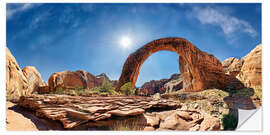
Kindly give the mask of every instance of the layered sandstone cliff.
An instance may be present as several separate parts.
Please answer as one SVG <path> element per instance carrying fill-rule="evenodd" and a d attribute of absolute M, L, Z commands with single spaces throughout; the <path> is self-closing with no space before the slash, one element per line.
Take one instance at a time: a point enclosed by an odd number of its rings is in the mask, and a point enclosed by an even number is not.
<path fill-rule="evenodd" d="M 6 92 L 7 100 L 16 100 L 20 98 L 20 96 L 22 96 L 27 95 L 31 93 L 31 91 L 28 91 L 28 82 L 26 78 L 20 68 L 16 60 L 7 47 L 6 49 Z"/>
<path fill-rule="evenodd" d="M 245 60 L 244 61 L 244 63 L 239 74 L 235 77 L 238 79 L 247 87 L 252 87 L 262 86 L 262 46 L 261 44 L 255 47 L 251 52 L 241 59 Z"/>

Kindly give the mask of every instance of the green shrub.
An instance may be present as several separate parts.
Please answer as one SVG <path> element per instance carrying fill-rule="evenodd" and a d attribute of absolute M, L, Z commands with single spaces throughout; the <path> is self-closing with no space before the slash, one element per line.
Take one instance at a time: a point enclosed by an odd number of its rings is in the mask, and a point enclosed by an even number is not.
<path fill-rule="evenodd" d="M 78 91 L 83 91 L 84 90 L 83 86 L 75 86 L 75 90 Z"/>
<path fill-rule="evenodd" d="M 222 115 L 222 124 L 224 128 L 224 130 L 232 130 L 236 129 L 238 122 L 238 121 L 235 117 L 235 116 L 229 114 L 226 114 Z"/>
<path fill-rule="evenodd" d="M 77 91 L 73 90 L 71 90 L 70 93 L 70 95 L 75 96 L 79 95 L 78 94 Z"/>
<path fill-rule="evenodd" d="M 104 78 L 102 85 L 100 88 L 100 92 L 102 93 L 103 92 L 111 92 L 109 91 L 114 90 L 113 84 L 106 78 Z"/>
<path fill-rule="evenodd" d="M 132 87 L 131 82 L 128 82 L 126 83 L 122 86 L 120 88 L 120 92 L 125 95 L 127 96 L 134 95 L 135 95 L 135 93 L 136 89 Z"/>
<path fill-rule="evenodd" d="M 60 88 L 57 88 L 55 92 L 55 94 L 63 94 L 63 90 L 60 86 Z"/>

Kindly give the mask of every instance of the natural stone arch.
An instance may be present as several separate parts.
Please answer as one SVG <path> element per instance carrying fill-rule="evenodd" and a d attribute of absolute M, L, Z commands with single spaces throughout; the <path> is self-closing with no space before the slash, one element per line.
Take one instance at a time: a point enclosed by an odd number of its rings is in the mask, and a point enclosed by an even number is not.
<path fill-rule="evenodd" d="M 127 82 L 131 82 L 133 88 L 135 86 L 140 69 L 145 60 L 152 54 L 158 51 L 164 50 L 176 52 L 179 56 L 179 64 L 181 75 L 183 78 L 183 89 L 186 91 L 199 91 L 210 88 L 223 88 L 225 80 L 225 74 L 221 62 L 217 58 L 212 55 L 202 51 L 196 47 L 191 43 L 185 39 L 181 38 L 164 38 L 155 40 L 143 46 L 133 53 L 129 55 L 123 67 L 121 76 L 117 85 L 117 89 L 118 89 Z"/>

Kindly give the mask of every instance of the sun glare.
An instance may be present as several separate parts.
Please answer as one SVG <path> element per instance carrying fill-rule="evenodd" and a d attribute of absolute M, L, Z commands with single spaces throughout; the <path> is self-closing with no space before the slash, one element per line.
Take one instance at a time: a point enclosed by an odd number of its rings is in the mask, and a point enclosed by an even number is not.
<path fill-rule="evenodd" d="M 132 42 L 130 37 L 126 36 L 122 36 L 124 37 L 121 37 L 120 41 L 120 45 L 125 48 L 129 48 L 131 44 L 131 42 Z"/>

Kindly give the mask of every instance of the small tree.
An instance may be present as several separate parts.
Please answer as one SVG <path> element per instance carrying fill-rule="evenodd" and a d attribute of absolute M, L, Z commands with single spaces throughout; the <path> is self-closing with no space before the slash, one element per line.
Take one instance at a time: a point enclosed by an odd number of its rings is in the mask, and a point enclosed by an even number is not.
<path fill-rule="evenodd" d="M 136 89 L 132 87 L 131 82 L 128 82 L 126 83 L 122 86 L 120 87 L 120 91 L 123 95 L 124 94 L 128 96 L 131 95 L 135 95 L 135 93 Z"/>

